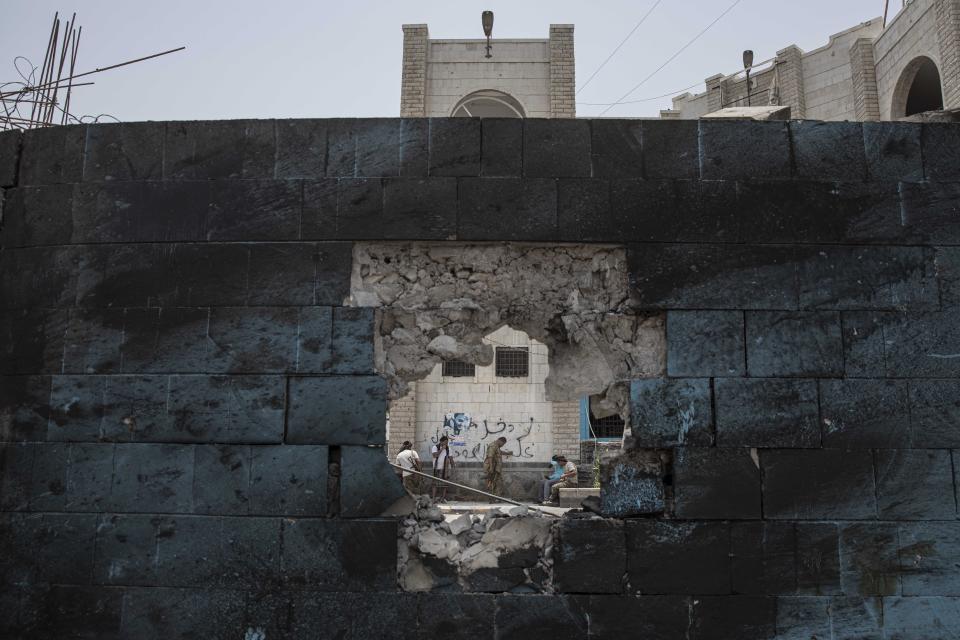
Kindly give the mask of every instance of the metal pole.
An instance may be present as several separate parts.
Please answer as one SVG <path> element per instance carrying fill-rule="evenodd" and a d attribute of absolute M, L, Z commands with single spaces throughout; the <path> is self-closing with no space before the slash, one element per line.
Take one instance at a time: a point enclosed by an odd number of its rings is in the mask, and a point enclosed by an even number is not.
<path fill-rule="evenodd" d="M 884 11 L 882 28 L 885 28 L 887 22 L 889 6 L 889 0 L 885 0 L 885 7 Z"/>
<path fill-rule="evenodd" d="M 551 516 L 558 517 L 557 515 L 532 505 L 529 505 L 489 493 L 481 490 L 440 478 L 411 469 L 408 469 L 388 461 L 389 465 L 404 472 L 411 473 L 448 484 L 466 490 L 481 494 L 488 497 L 503 501 L 514 505 L 536 510 Z"/>
<path fill-rule="evenodd" d="M 750 68 L 746 68 L 746 76 L 747 98 L 747 107 L 753 106 L 751 104 L 751 93 L 750 72 Z"/>

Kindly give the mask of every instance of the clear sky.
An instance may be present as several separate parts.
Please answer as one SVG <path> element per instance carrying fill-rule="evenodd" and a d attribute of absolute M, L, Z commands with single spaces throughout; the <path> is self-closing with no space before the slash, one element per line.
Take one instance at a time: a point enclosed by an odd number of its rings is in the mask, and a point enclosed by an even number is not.
<path fill-rule="evenodd" d="M 20 54 L 40 65 L 54 11 L 76 12 L 84 34 L 77 60 L 81 71 L 185 45 L 186 51 L 97 75 L 94 86 L 75 89 L 74 114 L 109 113 L 124 121 L 188 119 L 361 116 L 397 116 L 399 107 L 403 23 L 428 23 L 433 38 L 482 38 L 480 15 L 485 8 L 495 11 L 494 37 L 546 38 L 549 23 L 575 23 L 576 69 L 579 87 L 657 0 L 421 0 L 273 1 L 231 0 L 74 0 L 73 4 L 43 0 L 6 0 L 0 23 L 0 82 L 17 79 L 12 59 Z M 883 0 L 742 0 L 725 18 L 630 97 L 635 100 L 666 94 L 692 85 L 715 73 L 731 73 L 741 68 L 741 52 L 750 47 L 760 62 L 791 43 L 807 51 L 826 45 L 829 35 L 883 14 Z M 591 103 L 611 103 L 653 71 L 731 5 L 734 0 L 663 0 L 633 36 L 576 99 Z M 653 116 L 670 105 L 669 97 L 613 108 L 607 116 Z M 580 105 L 577 116 L 597 116 L 603 107 Z M 902 0 L 891 0 L 891 14 Z"/>

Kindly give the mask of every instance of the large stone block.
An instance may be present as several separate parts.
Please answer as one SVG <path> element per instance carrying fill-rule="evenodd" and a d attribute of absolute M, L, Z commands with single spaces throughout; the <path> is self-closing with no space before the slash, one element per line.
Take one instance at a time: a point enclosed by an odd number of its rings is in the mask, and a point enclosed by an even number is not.
<path fill-rule="evenodd" d="M 57 441 L 97 441 L 103 436 L 103 405 L 105 385 L 105 378 L 101 376 L 53 376 L 51 386 L 50 404 L 51 410 L 46 439 Z"/>
<path fill-rule="evenodd" d="M 737 182 L 738 192 L 737 204 L 740 223 L 740 241 L 755 243 L 794 243 L 829 242 L 842 240 L 848 223 L 843 201 L 836 183 L 799 181 L 789 182 L 771 180 L 751 181 Z"/>
<path fill-rule="evenodd" d="M 121 366 L 121 350 L 124 328 L 124 311 L 120 309 L 90 309 L 74 308 L 69 311 L 69 321 L 64 339 L 63 372 L 80 374 L 109 373 L 119 373 Z"/>
<path fill-rule="evenodd" d="M 45 440 L 50 411 L 50 394 L 51 378 L 47 376 L 6 376 L 0 386 L 0 442 L 32 442 Z"/>
<path fill-rule="evenodd" d="M 787 179 L 791 177 L 791 158 L 787 122 L 720 121 L 700 120 L 699 125 L 700 155 L 700 178 L 705 179 Z"/>
<path fill-rule="evenodd" d="M 594 595 L 589 598 L 590 637 L 603 638 L 632 637 L 658 639 L 679 638 L 684 637 L 689 626 L 690 599 L 680 596 L 634 596 Z"/>
<path fill-rule="evenodd" d="M 112 487 L 109 502 L 112 509 L 119 512 L 164 513 L 189 513 L 192 509 L 192 494 L 194 459 L 192 447 L 185 445 L 150 444 L 123 444 L 116 447 Z"/>
<path fill-rule="evenodd" d="M 331 351 L 331 371 L 340 374 L 375 374 L 374 353 L 374 328 L 375 321 L 373 309 L 365 308 L 333 307 L 333 316 Z"/>
<path fill-rule="evenodd" d="M 0 312 L 0 373 L 5 375 L 14 374 L 32 374 L 55 373 L 61 371 L 64 345 L 63 341 L 68 319 L 66 310 L 32 309 L 27 310 Z"/>
<path fill-rule="evenodd" d="M 294 180 L 245 180 L 241 181 L 212 181 L 210 188 L 210 207 L 206 222 L 206 239 L 212 241 L 278 241 L 299 239 L 303 203 L 301 182 Z"/>
<path fill-rule="evenodd" d="M 282 179 L 314 179 L 326 175 L 327 121 L 310 119 L 292 119 L 276 121 L 276 144 L 275 177 Z"/>
<path fill-rule="evenodd" d="M 209 308 L 185 308 L 169 307 L 161 309 L 127 309 L 124 319 L 122 353 L 124 373 L 199 373 L 209 371 L 208 356 L 211 346 L 207 335 L 210 313 Z"/>
<path fill-rule="evenodd" d="M 923 179 L 923 167 L 921 151 L 921 125 L 915 123 L 895 122 L 862 122 L 868 177 L 873 180 L 918 181 Z"/>
<path fill-rule="evenodd" d="M 399 175 L 406 177 L 427 177 L 429 173 L 429 120 L 425 118 L 403 118 L 400 122 L 400 158 Z"/>
<path fill-rule="evenodd" d="M 15 569 L 19 568 L 24 584 L 49 583 L 83 585 L 90 584 L 93 567 L 93 555 L 91 551 L 95 542 L 98 517 L 94 514 L 45 514 L 24 514 L 18 529 L 14 531 L 13 555 L 19 556 L 24 564 L 15 563 Z"/>
<path fill-rule="evenodd" d="M 400 149 L 401 121 L 396 118 L 367 118 L 356 121 L 356 177 L 391 177 L 400 175 Z"/>
<path fill-rule="evenodd" d="M 329 307 L 304 307 L 299 309 L 298 355 L 297 364 L 298 371 L 302 373 L 323 373 L 330 370 L 332 359 L 333 309 Z M 361 331 L 361 327 L 356 326 L 357 332 Z M 354 335 L 352 331 L 345 335 Z M 350 327 L 355 328 L 351 323 Z M 351 344 L 348 340 L 347 345 Z"/>
<path fill-rule="evenodd" d="M 923 312 L 886 315 L 883 320 L 884 351 L 887 375 L 891 377 L 932 377 L 955 378 L 960 377 L 960 330 L 960 310 L 951 310 L 940 312 Z"/>
<path fill-rule="evenodd" d="M 909 381 L 909 399 L 911 428 L 916 446 L 939 448 L 940 447 L 960 447 L 960 430 L 956 429 L 960 421 L 960 380 L 926 379 Z"/>
<path fill-rule="evenodd" d="M 777 598 L 776 606 L 777 612 L 776 630 L 778 640 L 807 640 L 823 638 L 832 638 L 831 623 L 831 609 L 832 599 L 828 597 L 822 597 L 790 596 Z"/>
<path fill-rule="evenodd" d="M 615 239 L 623 230 L 614 218 L 610 197 L 610 184 L 608 180 L 590 179 L 563 179 L 558 181 L 558 200 L 559 238 L 564 241 L 598 241 Z"/>
<path fill-rule="evenodd" d="M 10 130 L 0 133 L 0 187 L 11 187 L 15 185 L 17 181 L 17 172 L 22 140 L 22 132 L 15 130 Z"/>
<path fill-rule="evenodd" d="M 70 185 L 46 185 L 44 186 L 11 188 L 4 191 L 2 205 L 4 225 L 0 234 L 5 248 L 44 245 L 69 244 L 73 235 L 73 207 L 74 187 Z"/>
<path fill-rule="evenodd" d="M 677 449 L 674 461 L 674 503 L 677 516 L 686 519 L 749 519 L 761 517 L 761 484 L 759 463 L 748 449 L 687 448 Z"/>
<path fill-rule="evenodd" d="M 852 449 L 910 447 L 912 442 L 908 398 L 907 381 L 866 379 L 820 380 L 821 412 L 823 423 L 823 442 L 825 447 Z"/>
<path fill-rule="evenodd" d="M 327 204 L 327 208 L 336 208 L 336 237 L 343 239 L 371 239 L 384 236 L 383 219 L 383 180 L 375 178 L 343 178 L 338 181 L 337 201 Z M 311 195 L 317 196 L 315 188 Z"/>
<path fill-rule="evenodd" d="M 558 225 L 557 181 L 541 179 L 501 178 L 465 178 L 460 181 L 460 212 L 457 237 L 464 240 L 511 240 L 544 241 L 558 239 Z"/>
<path fill-rule="evenodd" d="M 248 598 L 248 592 L 205 588 L 133 588 L 124 589 L 123 602 L 122 637 L 151 639 L 156 638 L 190 637 L 216 638 L 242 634 L 248 629 L 255 633 L 264 628 L 252 619 L 250 625 L 244 624 Z"/>
<path fill-rule="evenodd" d="M 921 138 L 925 180 L 937 182 L 960 181 L 960 128 L 951 123 L 924 123 Z"/>
<path fill-rule="evenodd" d="M 731 585 L 734 593 L 749 595 L 774 595 L 795 593 L 797 584 L 797 550 L 796 529 L 794 523 L 769 522 L 733 523 L 731 530 Z"/>
<path fill-rule="evenodd" d="M 807 255 L 799 264 L 800 307 L 807 308 L 845 310 L 860 309 L 938 309 L 940 304 L 933 249 L 918 247 L 834 247 L 821 246 Z"/>
<path fill-rule="evenodd" d="M 18 185 L 23 186 L 30 185 L 76 183 L 81 180 L 83 168 L 83 157 L 87 126 L 83 125 L 44 127 L 30 130 L 23 134 L 18 177 Z"/>
<path fill-rule="evenodd" d="M 250 511 L 251 446 L 235 445 L 215 444 L 217 445 L 198 445 L 194 447 L 193 511 L 198 514 L 245 515 Z M 293 470 L 278 469 L 277 472 L 288 472 L 294 474 Z M 259 448 L 269 450 L 274 448 L 269 446 Z M 325 488 L 322 497 L 326 495 Z"/>
<path fill-rule="evenodd" d="M 891 640 L 938 640 L 957 636 L 960 632 L 960 598 L 952 597 L 894 597 L 884 599 L 883 612 L 884 638 Z"/>
<path fill-rule="evenodd" d="M 880 312 L 843 312 L 841 316 L 843 332 L 844 364 L 846 377 L 873 377 L 885 375 L 885 365 L 883 325 L 888 314 Z"/>
<path fill-rule="evenodd" d="M 631 287 L 635 305 L 640 308 L 663 309 L 797 309 L 796 269 L 791 248 L 779 246 L 724 245 L 716 244 L 658 244 L 654 245 L 629 245 L 628 252 Z"/>
<path fill-rule="evenodd" d="M 797 592 L 806 595 L 842 594 L 839 546 L 839 531 L 836 523 L 808 523 L 800 522 L 796 525 L 797 549 Z"/>
<path fill-rule="evenodd" d="M 357 165 L 357 133 L 358 121 L 351 118 L 338 118 L 327 120 L 326 176 L 331 177 L 355 177 Z"/>
<path fill-rule="evenodd" d="M 764 473 L 763 500 L 764 515 L 770 519 L 784 520 L 813 519 L 875 519 L 877 512 L 873 464 L 870 451 L 812 450 L 774 450 L 761 452 L 761 461 Z"/>
<path fill-rule="evenodd" d="M 30 508 L 35 511 L 97 512 L 111 508 L 111 488 L 113 479 L 115 450 L 113 444 L 74 443 L 70 444 L 38 444 L 35 451 Z"/>
<path fill-rule="evenodd" d="M 927 595 L 956 596 L 960 595 L 960 577 L 955 569 L 960 561 L 960 522 L 918 522 L 899 524 L 899 558 L 903 596 Z"/>
<path fill-rule="evenodd" d="M 758 311 L 748 311 L 745 318 L 746 324 L 747 368 L 749 375 L 761 377 L 828 377 L 842 375 L 844 368 L 842 334 L 839 314 L 827 312 L 807 312 L 789 313 Z"/>
<path fill-rule="evenodd" d="M 248 292 L 246 303 L 253 306 L 279 306 L 340 305 L 349 294 L 349 285 L 352 260 L 352 248 L 350 243 L 259 243 L 250 245 Z"/>
<path fill-rule="evenodd" d="M 91 638 L 110 640 L 121 638 L 122 604 L 123 589 L 112 587 L 68 585 L 40 585 L 27 590 L 22 604 L 20 633 L 13 638 L 57 638 L 73 636 L 80 638 Z"/>
<path fill-rule="evenodd" d="M 800 178 L 808 178 L 830 180 L 864 180 L 866 175 L 865 150 L 861 122 L 823 122 L 802 120 L 789 123 L 795 167 L 795 175 Z"/>
<path fill-rule="evenodd" d="M 606 461 L 601 468 L 600 499 L 603 516 L 620 518 L 661 513 L 665 510 L 665 501 L 663 481 L 664 474 L 663 465 L 657 452 L 646 449 L 627 448 L 619 455 Z"/>
<path fill-rule="evenodd" d="M 596 238 L 614 241 L 667 242 L 735 242 L 739 234 L 739 210 L 737 206 L 736 184 L 732 181 L 667 180 L 649 180 L 611 180 L 609 206 L 601 203 L 610 213 L 596 221 L 597 227 L 587 227 Z"/>
<path fill-rule="evenodd" d="M 452 178 L 431 178 L 429 179 L 391 179 L 385 181 L 384 192 L 384 230 L 381 237 L 387 239 L 434 240 L 451 239 L 456 233 L 457 211 L 457 181 Z"/>
<path fill-rule="evenodd" d="M 710 384 L 708 379 L 642 379 L 631 381 L 631 416 L 632 434 L 638 446 L 659 447 L 685 445 L 710 445 L 713 441 L 713 421 Z"/>
<path fill-rule="evenodd" d="M 765 640 L 776 636 L 776 598 L 753 596 L 704 596 L 694 601 L 691 613 L 691 626 L 689 632 L 690 640 L 727 640 L 733 638 L 740 640 Z"/>
<path fill-rule="evenodd" d="M 844 182 L 837 185 L 840 205 L 838 218 L 823 220 L 821 215 L 821 224 L 832 231 L 823 234 L 831 242 L 838 242 L 878 244 L 888 244 L 902 242 L 906 232 L 902 222 L 899 183 L 891 181 L 872 181 L 870 182 Z"/>
<path fill-rule="evenodd" d="M 84 156 L 83 181 L 136 180 L 159 180 L 162 176 L 163 145 L 165 124 L 155 122 L 140 122 L 138 123 L 122 123 L 92 124 L 87 127 Z"/>
<path fill-rule="evenodd" d="M 250 475 L 249 489 L 245 492 L 249 497 L 249 511 L 254 514 L 314 517 L 327 515 L 328 468 L 328 447 L 320 445 L 299 445 L 295 446 L 255 446 L 251 448 Z"/>
<path fill-rule="evenodd" d="M 32 485 L 32 478 L 35 454 L 39 445 L 29 444 L 2 443 L 0 447 L 0 479 L 2 490 L 0 494 L 0 508 L 4 511 L 27 511 L 31 496 L 35 489 Z M 52 487 L 62 493 L 63 489 L 62 482 Z"/>
<path fill-rule="evenodd" d="M 280 376 L 186 376 L 176 375 L 169 378 L 168 412 L 174 417 L 172 428 L 175 435 L 167 437 L 172 441 L 183 442 L 260 443 L 279 443 L 283 437 L 285 382 Z"/>
<path fill-rule="evenodd" d="M 591 143 L 590 122 L 573 119 L 524 119 L 523 160 L 523 169 L 525 177 L 590 177 L 592 169 L 591 164 Z"/>
<path fill-rule="evenodd" d="M 622 520 L 599 519 L 571 519 L 561 521 L 557 532 L 556 545 L 554 549 L 554 588 L 562 593 L 622 593 L 627 564 L 624 527 Z"/>
<path fill-rule="evenodd" d="M 646 594 L 726 594 L 730 592 L 730 525 L 725 523 L 707 523 L 648 520 L 630 520 L 626 522 L 627 563 L 630 585 L 634 592 Z"/>
<path fill-rule="evenodd" d="M 482 139 L 481 120 L 472 118 L 431 118 L 429 131 L 430 141 L 430 176 L 480 176 Z"/>
<path fill-rule="evenodd" d="M 595 120 L 590 123 L 591 135 L 591 148 L 593 164 L 593 176 L 600 178 L 640 178 L 644 177 L 643 138 L 643 122 L 639 120 Z"/>
<path fill-rule="evenodd" d="M 911 236 L 920 242 L 946 244 L 954 245 L 960 243 L 960 213 L 958 213 L 958 201 L 960 201 L 960 184 L 954 183 L 901 183 L 902 214 L 903 222 Z"/>
<path fill-rule="evenodd" d="M 816 447 L 820 445 L 819 406 L 816 380 L 744 378 L 717 379 L 714 384 L 718 446 L 768 447 Z"/>
<path fill-rule="evenodd" d="M 472 595 L 436 593 L 423 593 L 417 597 L 417 609 L 418 631 L 429 636 L 454 640 L 494 640 L 495 629 L 490 622 L 495 616 L 495 601 L 493 595 L 477 594 Z"/>
<path fill-rule="evenodd" d="M 900 595 L 900 563 L 898 559 L 898 532 L 897 525 L 893 523 L 847 523 L 840 526 L 841 579 L 844 595 L 873 596 Z"/>
<path fill-rule="evenodd" d="M 836 597 L 831 600 L 831 622 L 836 638 L 882 638 L 884 622 L 883 601 L 879 598 Z"/>
<path fill-rule="evenodd" d="M 483 118 L 482 123 L 482 146 L 481 175 L 487 177 L 518 177 L 522 175 L 523 132 L 523 120 L 514 118 Z"/>
<path fill-rule="evenodd" d="M 208 371 L 231 373 L 269 373 L 294 371 L 297 365 L 299 320 L 297 309 L 288 307 L 264 307 L 260 308 L 214 308 L 210 310 L 207 338 L 209 345 L 206 367 Z"/>
<path fill-rule="evenodd" d="M 644 176 L 649 179 L 670 178 L 697 179 L 699 175 L 699 139 L 698 123 L 694 121 L 670 121 L 644 120 L 642 134 L 644 161 Z"/>
<path fill-rule="evenodd" d="M 936 270 L 940 283 L 941 302 L 944 308 L 960 308 L 960 247 L 937 247 L 936 252 Z"/>
<path fill-rule="evenodd" d="M 378 516 L 400 499 L 408 495 L 404 489 L 394 469 L 389 465 L 383 447 L 341 446 L 339 510 L 341 516 L 347 518 L 361 518 Z"/>
<path fill-rule="evenodd" d="M 287 441 L 292 443 L 341 444 L 370 445 L 385 443 L 386 387 L 384 380 L 377 376 L 338 376 L 334 377 L 314 377 L 294 378 L 290 380 Z"/>
<path fill-rule="evenodd" d="M 712 377 L 741 376 L 745 374 L 744 324 L 743 313 L 739 311 L 672 311 L 667 313 L 667 338 L 668 342 L 667 371 L 671 377 Z"/>
<path fill-rule="evenodd" d="M 276 137 L 274 121 L 240 120 L 220 121 L 171 122 L 167 124 L 164 147 L 163 174 L 167 180 L 188 180 L 273 178 L 276 160 Z"/>
<path fill-rule="evenodd" d="M 162 375 L 126 375 L 106 377 L 103 393 L 103 418 L 101 424 L 102 439 L 119 441 L 164 442 L 178 439 L 174 427 L 174 418 L 168 410 L 170 383 L 168 376 Z"/>
<path fill-rule="evenodd" d="M 76 247 L 38 247 L 5 251 L 0 258 L 0 285 L 4 293 L 0 307 L 8 309 L 38 308 L 60 308 L 73 306 L 77 297 L 78 271 L 85 249 Z M 32 313 L 44 313 L 39 309 L 35 309 Z"/>
<path fill-rule="evenodd" d="M 581 639 L 586 637 L 588 625 L 587 614 L 588 599 L 584 596 L 516 595 L 506 595 L 498 597 L 494 622 L 497 640 L 506 640 L 514 638 L 522 638 L 530 640 L 550 640 L 559 636 L 564 636 L 573 639 Z"/>
<path fill-rule="evenodd" d="M 956 505 L 953 495 L 954 480 L 950 452 L 946 450 L 903 449 L 897 450 L 881 450 L 876 452 L 878 517 L 887 520 L 904 520 L 951 519 L 956 517 Z"/>
<path fill-rule="evenodd" d="M 392 591 L 396 589 L 396 550 L 397 524 L 395 520 L 369 520 L 355 521 L 303 518 L 284 520 L 282 529 L 283 551 L 282 561 L 283 577 L 288 586 L 319 591 Z"/>
<path fill-rule="evenodd" d="M 341 184 L 352 183 L 354 179 L 338 179 L 330 178 L 324 179 L 303 181 L 303 194 L 302 211 L 300 223 L 300 238 L 306 240 L 323 240 L 336 239 L 342 237 L 338 232 L 339 201 L 339 188 Z M 380 180 L 369 180 L 379 186 Z M 367 182 L 367 179 L 357 179 L 356 182 Z"/>

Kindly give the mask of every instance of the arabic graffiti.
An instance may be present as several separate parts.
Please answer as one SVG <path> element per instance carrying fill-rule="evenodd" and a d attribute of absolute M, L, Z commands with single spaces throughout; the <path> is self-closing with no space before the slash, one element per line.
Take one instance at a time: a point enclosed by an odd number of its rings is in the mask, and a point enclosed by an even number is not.
<path fill-rule="evenodd" d="M 457 412 L 445 414 L 441 425 L 430 438 L 431 444 L 436 445 L 442 436 L 446 436 L 449 440 L 451 457 L 466 460 L 482 460 L 485 454 L 487 445 L 497 438 L 504 437 L 508 439 L 507 449 L 513 453 L 513 457 L 524 459 L 534 458 L 534 443 L 523 443 L 533 432 L 536 425 L 535 419 L 531 416 L 527 425 L 518 425 L 499 419 L 493 423 L 483 418 L 478 425 L 469 414 Z M 517 446 L 510 446 L 514 440 Z"/>

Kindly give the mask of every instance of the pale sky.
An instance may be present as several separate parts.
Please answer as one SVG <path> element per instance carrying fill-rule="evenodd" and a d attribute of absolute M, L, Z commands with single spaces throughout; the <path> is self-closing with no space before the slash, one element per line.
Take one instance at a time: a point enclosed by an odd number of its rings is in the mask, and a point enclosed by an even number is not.
<path fill-rule="evenodd" d="M 0 22 L 0 83 L 17 79 L 12 59 L 20 54 L 40 65 L 54 12 L 76 13 L 83 32 L 77 70 L 84 71 L 184 45 L 185 51 L 94 76 L 95 85 L 75 89 L 72 112 L 79 115 L 109 113 L 124 121 L 193 119 L 398 116 L 403 23 L 428 23 L 432 38 L 482 38 L 480 15 L 485 8 L 495 11 L 494 37 L 546 38 L 549 23 L 575 23 L 576 73 L 579 87 L 657 0 L 509 0 L 351 0 L 346 2 L 274 0 L 270 2 L 246 0 L 75 0 L 73 4 L 46 0 L 5 0 Z M 637 100 L 674 92 L 699 82 L 714 74 L 738 71 L 743 49 L 751 48 L 760 62 L 791 43 L 807 51 L 826 45 L 829 35 L 883 14 L 883 0 L 742 0 L 728 15 L 628 99 Z M 725 10 L 734 0 L 663 0 L 633 36 L 576 99 L 586 103 L 611 103 L 653 71 Z M 615 107 L 606 116 L 632 117 L 653 116 L 670 105 L 669 97 Z M 578 117 L 597 116 L 604 107 L 577 104 Z M 900 7 L 901 0 L 891 0 L 891 13 Z"/>

